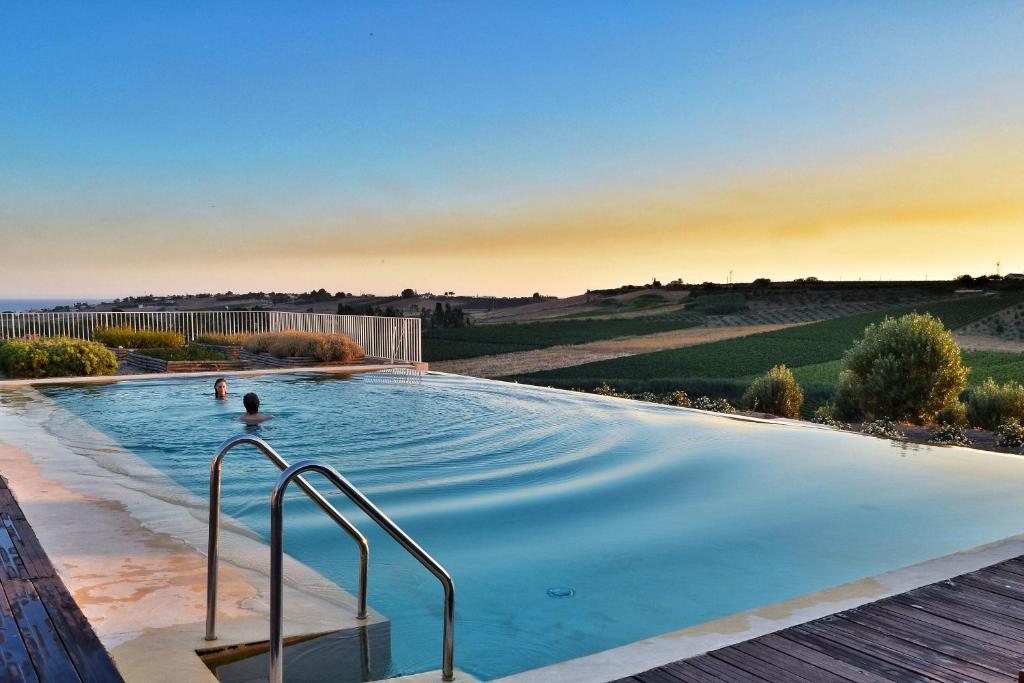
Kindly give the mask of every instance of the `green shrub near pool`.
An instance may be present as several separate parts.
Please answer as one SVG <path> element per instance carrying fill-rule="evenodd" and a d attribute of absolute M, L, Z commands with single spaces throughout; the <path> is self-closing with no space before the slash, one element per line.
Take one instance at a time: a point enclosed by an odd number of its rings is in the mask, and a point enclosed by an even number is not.
<path fill-rule="evenodd" d="M 116 356 L 100 343 L 63 337 L 45 339 L 33 338 L 11 340 L 0 344 L 0 370 L 9 377 L 31 379 L 51 377 L 90 376 L 115 374 L 118 366 Z"/>
<path fill-rule="evenodd" d="M 122 326 L 97 327 L 92 335 L 95 340 L 111 347 L 121 347 L 129 349 L 149 349 L 182 347 L 186 344 L 183 334 L 170 330 L 136 330 L 130 327 Z"/>
<path fill-rule="evenodd" d="M 168 361 L 221 361 L 226 359 L 226 355 L 222 352 L 197 346 L 186 346 L 175 348 L 157 348 L 140 350 L 138 353 L 150 357 Z"/>

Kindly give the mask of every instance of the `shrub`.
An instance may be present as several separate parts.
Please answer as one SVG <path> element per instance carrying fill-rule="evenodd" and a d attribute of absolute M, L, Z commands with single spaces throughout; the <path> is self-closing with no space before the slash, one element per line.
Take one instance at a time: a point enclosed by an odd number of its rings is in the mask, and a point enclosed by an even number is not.
<path fill-rule="evenodd" d="M 1004 422 L 996 428 L 997 438 L 996 445 L 1005 448 L 1017 448 L 1024 447 L 1024 426 L 1020 421 L 1011 419 Z"/>
<path fill-rule="evenodd" d="M 326 334 L 295 331 L 252 335 L 243 341 L 243 348 L 256 354 L 267 352 L 279 358 L 285 358 L 297 356 L 314 358 L 319 361 L 351 361 L 363 356 L 363 348 L 348 336 L 343 334 Z"/>
<path fill-rule="evenodd" d="M 884 419 L 874 420 L 863 424 L 861 429 L 862 433 L 874 436 L 892 439 L 902 439 L 904 435 L 892 420 Z"/>
<path fill-rule="evenodd" d="M 935 420 L 939 425 L 953 425 L 963 427 L 968 424 L 967 411 L 967 407 L 961 400 L 955 400 L 940 410 L 937 414 Z"/>
<path fill-rule="evenodd" d="M 194 338 L 194 343 L 224 346 L 244 346 L 246 341 L 250 339 L 253 335 L 245 334 L 235 334 L 208 333 L 199 335 Z"/>
<path fill-rule="evenodd" d="M 712 399 L 707 396 L 702 396 L 693 401 L 692 407 L 696 409 L 730 414 L 736 412 L 735 408 L 724 398 Z"/>
<path fill-rule="evenodd" d="M 1013 381 L 1002 385 L 997 384 L 992 378 L 988 378 L 979 386 L 970 391 L 967 407 L 967 417 L 973 425 L 987 429 L 994 429 L 1008 420 L 1012 419 L 1017 420 L 1024 418 L 1024 386 Z"/>
<path fill-rule="evenodd" d="M 31 338 L 13 340 L 0 344 L 0 368 L 10 378 L 35 378 L 102 375 L 114 374 L 118 368 L 116 356 L 101 344 L 89 341 L 60 337 L 47 339 Z"/>
<path fill-rule="evenodd" d="M 887 318 L 880 323 L 869 325 L 861 338 L 845 354 L 836 401 L 848 417 L 856 417 L 849 412 L 871 417 L 924 422 L 932 420 L 940 410 L 956 399 L 966 386 L 968 370 L 963 365 L 959 348 L 950 333 L 938 319 L 928 314 L 909 314 L 896 318 Z"/>
<path fill-rule="evenodd" d="M 620 398 L 631 398 L 630 394 L 617 391 L 605 383 L 603 383 L 593 389 L 592 393 L 603 396 L 608 396 Z"/>
<path fill-rule="evenodd" d="M 165 330 L 136 330 L 128 326 L 114 327 L 97 327 L 93 334 L 95 340 L 108 346 L 135 349 L 162 348 L 181 347 L 185 345 L 185 339 L 183 335 L 175 331 Z"/>
<path fill-rule="evenodd" d="M 225 360 L 226 355 L 222 352 L 191 345 L 187 347 L 147 349 L 141 352 L 145 355 L 151 357 L 169 361 L 190 361 L 213 360 Z"/>
<path fill-rule="evenodd" d="M 834 427 L 841 429 L 847 429 L 849 425 L 835 417 L 836 409 L 835 403 L 827 402 L 814 410 L 811 422 Z"/>
<path fill-rule="evenodd" d="M 661 402 L 672 406 L 691 408 L 691 402 L 686 392 L 682 390 L 676 390 L 663 395 Z"/>
<path fill-rule="evenodd" d="M 743 404 L 751 409 L 789 418 L 798 418 L 804 398 L 803 392 L 799 385 L 794 378 L 791 370 L 784 365 L 776 365 L 771 370 L 755 379 L 743 396 Z"/>
<path fill-rule="evenodd" d="M 942 425 L 929 440 L 934 443 L 946 445 L 969 446 L 971 443 L 963 426 L 950 423 Z"/>

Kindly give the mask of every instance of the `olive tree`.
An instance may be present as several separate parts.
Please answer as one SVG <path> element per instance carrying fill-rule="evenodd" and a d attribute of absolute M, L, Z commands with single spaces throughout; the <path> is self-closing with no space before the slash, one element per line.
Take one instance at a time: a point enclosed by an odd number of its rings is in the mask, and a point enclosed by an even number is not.
<path fill-rule="evenodd" d="M 845 354 L 837 397 L 838 408 L 849 418 L 866 417 L 925 422 L 932 421 L 942 409 L 956 401 L 966 385 L 968 370 L 962 363 L 960 350 L 951 334 L 938 319 L 928 314 L 914 314 L 885 319 L 882 323 L 869 325 L 864 334 Z"/>

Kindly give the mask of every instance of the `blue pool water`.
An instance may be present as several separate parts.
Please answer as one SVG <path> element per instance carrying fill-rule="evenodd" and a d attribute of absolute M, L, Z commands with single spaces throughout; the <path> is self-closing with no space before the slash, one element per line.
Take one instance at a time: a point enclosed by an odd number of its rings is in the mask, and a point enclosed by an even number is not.
<path fill-rule="evenodd" d="M 959 449 L 897 446 L 892 442 L 804 427 L 768 425 L 664 407 L 460 377 L 430 375 L 415 381 L 294 374 L 232 379 L 230 404 L 213 401 L 210 380 L 172 379 L 93 386 L 48 387 L 40 389 L 205 499 L 210 455 L 223 439 L 239 431 L 240 395 L 255 390 L 274 419 L 256 430 L 287 459 L 322 458 L 337 467 L 449 569 L 457 585 L 456 665 L 486 680 L 587 654 L 1007 537 L 1024 530 L 1024 459 Z M 370 605 L 391 620 L 395 674 L 439 668 L 441 590 L 435 579 L 354 511 L 352 517 L 371 541 Z M 286 504 L 286 550 L 354 593 L 357 559 L 351 541 L 298 493 Z M 268 495 L 277 471 L 253 450 L 237 449 L 228 456 L 223 487 L 225 511 L 267 537 Z M 354 509 L 344 500 L 334 499 L 342 512 Z"/>

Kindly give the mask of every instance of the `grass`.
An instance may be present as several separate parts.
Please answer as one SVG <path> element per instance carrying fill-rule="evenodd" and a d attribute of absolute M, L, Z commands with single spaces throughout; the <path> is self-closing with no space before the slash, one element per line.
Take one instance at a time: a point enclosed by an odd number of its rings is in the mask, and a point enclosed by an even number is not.
<path fill-rule="evenodd" d="M 780 363 L 788 365 L 807 392 L 807 406 L 812 408 L 824 400 L 837 379 L 843 354 L 862 333 L 867 325 L 881 321 L 886 317 L 914 311 L 929 312 L 941 319 L 948 328 L 956 328 L 987 316 L 1020 300 L 1023 296 L 1015 294 L 939 302 L 866 313 L 770 332 L 679 349 L 643 354 L 509 378 L 526 383 L 588 389 L 604 382 L 617 389 L 637 392 L 682 389 L 693 395 L 733 396 L 755 376 Z M 965 363 L 973 368 L 969 381 L 974 385 L 991 376 L 999 381 L 1024 378 L 1024 354 L 1000 352 L 964 352 Z"/>
<path fill-rule="evenodd" d="M 423 331 L 423 350 L 424 360 L 432 362 L 543 348 L 564 344 L 577 344 L 625 336 L 649 334 L 697 326 L 703 319 L 700 315 L 682 318 L 669 319 L 643 318 L 603 320 L 585 320 L 495 324 L 460 328 L 434 328 Z"/>

